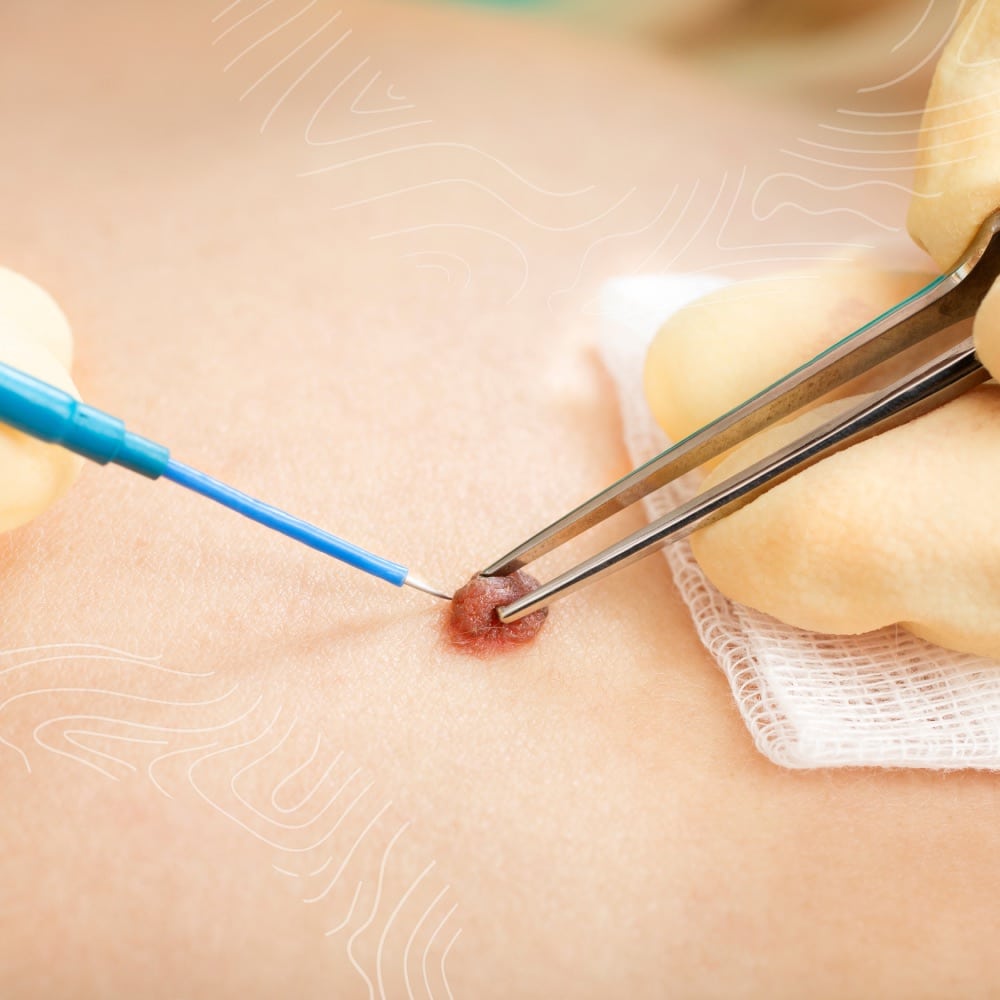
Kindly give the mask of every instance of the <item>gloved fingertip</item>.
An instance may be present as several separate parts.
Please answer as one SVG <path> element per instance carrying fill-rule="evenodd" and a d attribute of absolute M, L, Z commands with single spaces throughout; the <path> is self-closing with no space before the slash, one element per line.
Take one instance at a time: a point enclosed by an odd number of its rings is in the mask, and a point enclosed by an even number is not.
<path fill-rule="evenodd" d="M 44 346 L 65 369 L 71 369 L 73 357 L 73 338 L 69 322 L 54 298 L 43 288 L 23 275 L 7 268 L 0 267 L 0 326 L 18 331 L 21 335 Z"/>

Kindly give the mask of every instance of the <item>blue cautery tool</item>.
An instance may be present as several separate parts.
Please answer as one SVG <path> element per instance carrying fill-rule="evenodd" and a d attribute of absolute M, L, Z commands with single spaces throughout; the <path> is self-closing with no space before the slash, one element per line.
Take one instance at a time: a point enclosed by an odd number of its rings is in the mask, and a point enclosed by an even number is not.
<path fill-rule="evenodd" d="M 172 458 L 168 448 L 132 432 L 119 419 L 76 399 L 71 394 L 10 366 L 0 363 L 0 421 L 34 438 L 56 444 L 102 465 L 113 463 L 154 480 L 162 477 L 215 501 L 248 518 L 378 578 L 399 586 L 406 585 L 446 600 L 451 596 L 423 581 L 404 566 L 374 554 L 275 507 L 254 498 Z"/>

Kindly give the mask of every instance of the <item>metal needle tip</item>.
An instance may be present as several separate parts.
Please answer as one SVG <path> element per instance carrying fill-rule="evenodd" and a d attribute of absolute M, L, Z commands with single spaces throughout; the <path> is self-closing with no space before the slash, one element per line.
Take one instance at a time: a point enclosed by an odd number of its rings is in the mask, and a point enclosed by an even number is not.
<path fill-rule="evenodd" d="M 405 580 L 404 584 L 426 593 L 440 598 L 447 601 L 453 600 L 451 596 L 432 586 L 420 578 L 409 572 Z"/>

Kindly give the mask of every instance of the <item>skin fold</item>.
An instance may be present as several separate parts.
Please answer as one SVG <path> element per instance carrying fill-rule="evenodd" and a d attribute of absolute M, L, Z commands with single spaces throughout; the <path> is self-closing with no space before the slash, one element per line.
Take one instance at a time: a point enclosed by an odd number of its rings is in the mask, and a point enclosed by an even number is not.
<path fill-rule="evenodd" d="M 1000 991 L 995 936 L 998 789 L 993 775 L 884 772 L 791 773 L 771 766 L 752 746 L 726 683 L 699 642 L 664 561 L 653 557 L 554 606 L 533 643 L 485 663 L 446 644 L 441 602 L 364 577 L 168 484 L 89 465 L 70 493 L 33 522 L 0 538 L 3 586 L 0 667 L 0 993 L 4 998 L 500 998 L 911 997 L 986 996 Z M 817 129 L 816 117 L 747 101 L 662 60 L 476 8 L 358 0 L 333 6 L 278 0 L 234 28 L 258 3 L 155 2 L 19 0 L 0 4 L 0 112 L 5 130 L 0 261 L 52 291 L 75 330 L 74 378 L 83 396 L 209 473 L 411 565 L 430 581 L 451 587 L 627 470 L 612 387 L 592 354 L 601 281 L 634 270 L 721 268 L 759 255 L 756 275 L 774 272 L 774 244 L 855 240 L 858 215 L 775 210 L 766 223 L 753 215 L 788 201 L 825 210 L 780 151 Z M 643 523 L 633 510 L 537 566 L 540 580 Z M 890 224 L 906 207 L 896 187 L 845 189 L 848 206 Z M 307 76 L 304 71 L 350 28 L 351 34 Z"/>

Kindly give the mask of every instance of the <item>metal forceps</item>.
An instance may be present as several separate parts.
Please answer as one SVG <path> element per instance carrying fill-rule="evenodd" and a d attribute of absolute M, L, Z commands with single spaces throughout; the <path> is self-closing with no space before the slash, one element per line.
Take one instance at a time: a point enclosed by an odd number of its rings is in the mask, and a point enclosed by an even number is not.
<path fill-rule="evenodd" d="M 1000 214 L 999 210 L 985 220 L 964 255 L 950 271 L 745 402 L 661 453 L 533 536 L 482 571 L 483 577 L 511 573 L 668 483 L 860 375 L 972 315 L 1000 273 Z M 867 396 L 846 411 L 679 506 L 667 514 L 529 593 L 496 611 L 502 622 L 514 621 L 728 515 L 820 459 L 930 411 L 991 377 L 976 357 L 971 336 L 908 375 Z"/>

